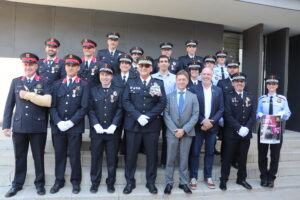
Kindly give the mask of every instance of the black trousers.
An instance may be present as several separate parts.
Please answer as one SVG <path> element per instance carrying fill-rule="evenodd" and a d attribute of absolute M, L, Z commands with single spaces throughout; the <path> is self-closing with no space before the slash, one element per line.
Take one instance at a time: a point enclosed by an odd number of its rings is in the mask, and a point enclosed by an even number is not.
<path fill-rule="evenodd" d="M 267 180 L 267 179 L 271 180 L 275 180 L 278 169 L 279 161 L 280 157 L 280 153 L 282 145 L 283 138 L 282 136 L 279 144 L 264 144 L 260 143 L 260 139 L 259 135 L 260 131 L 258 133 L 258 162 L 260 173 L 260 178 L 263 180 Z M 269 169 L 268 168 L 268 151 L 270 147 L 270 157 L 271 159 Z"/>
<path fill-rule="evenodd" d="M 162 143 L 161 158 L 161 163 L 162 165 L 166 165 L 167 153 L 167 143 L 166 132 L 167 128 L 163 120 L 162 125 Z"/>
<path fill-rule="evenodd" d="M 220 180 L 223 181 L 227 181 L 230 174 L 231 164 L 236 152 L 239 152 L 239 156 L 237 159 L 238 165 L 237 180 L 242 181 L 246 180 L 247 174 L 246 167 L 248 151 L 250 146 L 250 139 L 241 139 L 223 138 L 223 142 L 225 139 L 225 144 L 226 144 L 224 148 L 223 156 L 221 168 L 221 176 Z"/>
<path fill-rule="evenodd" d="M 157 173 L 157 154 L 158 146 L 159 132 L 149 132 L 145 133 L 137 132 L 126 131 L 126 143 L 127 141 L 126 148 L 127 152 L 126 153 L 125 172 L 125 176 L 127 183 L 135 184 L 135 179 L 134 177 L 136 169 L 137 162 L 137 158 L 141 143 L 143 142 L 145 149 L 146 157 L 146 180 L 147 184 L 154 184 L 156 179 Z"/>
<path fill-rule="evenodd" d="M 15 172 L 14 179 L 11 186 L 18 188 L 22 188 L 24 184 L 27 172 L 27 158 L 29 143 L 31 148 L 32 154 L 34 160 L 34 164 L 36 177 L 34 183 L 36 187 L 40 187 L 45 185 L 45 181 L 44 158 L 44 154 L 46 142 L 47 134 L 45 133 L 13 133 L 12 139 L 13 141 L 15 160 Z"/>
<path fill-rule="evenodd" d="M 59 133 L 57 134 L 53 134 L 53 140 L 55 152 L 55 178 L 56 176 L 55 184 L 64 185 L 65 181 L 64 175 L 65 175 L 66 164 L 67 158 L 67 153 L 69 153 L 69 156 L 71 168 L 71 175 L 70 182 L 74 185 L 79 185 L 81 182 L 82 175 L 81 160 L 81 156 L 80 152 L 82 141 L 82 134 Z"/>
<path fill-rule="evenodd" d="M 90 172 L 91 182 L 95 184 L 99 185 L 101 181 L 102 171 L 102 164 L 104 151 L 105 151 L 107 164 L 108 176 L 106 180 L 106 184 L 114 184 L 116 180 L 116 170 L 117 166 L 118 152 L 119 138 L 115 138 L 111 139 L 107 135 L 103 137 L 93 138 L 91 140 L 91 170 Z"/>

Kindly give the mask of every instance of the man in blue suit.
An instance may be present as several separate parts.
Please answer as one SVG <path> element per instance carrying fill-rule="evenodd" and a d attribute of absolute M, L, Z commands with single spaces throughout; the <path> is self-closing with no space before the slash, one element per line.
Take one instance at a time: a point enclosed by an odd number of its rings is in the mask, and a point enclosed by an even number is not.
<path fill-rule="evenodd" d="M 190 158 L 190 179 L 191 177 L 190 186 L 192 189 L 196 189 L 197 185 L 198 172 L 199 168 L 199 158 L 201 147 L 204 141 L 205 141 L 204 173 L 204 180 L 206 184 L 209 188 L 215 188 L 215 185 L 212 180 L 212 170 L 214 155 L 214 149 L 216 140 L 216 136 L 218 131 L 218 124 L 219 120 L 222 116 L 224 111 L 223 96 L 221 89 L 216 86 L 215 87 L 212 83 L 213 70 L 207 67 L 202 70 L 201 74 L 202 84 L 198 85 L 193 85 L 190 90 L 197 95 L 199 103 L 199 110 L 200 110 L 198 122 L 195 127 L 196 134 L 194 140 L 192 144 Z"/>
<path fill-rule="evenodd" d="M 118 60 L 118 57 L 123 54 L 125 53 L 123 52 L 118 50 L 117 48 L 119 44 L 119 42 L 120 34 L 116 32 L 112 32 L 107 34 L 107 40 L 108 48 L 104 49 L 98 51 L 97 56 L 98 60 L 108 64 L 113 67 L 115 74 L 119 74 L 120 72 Z"/>

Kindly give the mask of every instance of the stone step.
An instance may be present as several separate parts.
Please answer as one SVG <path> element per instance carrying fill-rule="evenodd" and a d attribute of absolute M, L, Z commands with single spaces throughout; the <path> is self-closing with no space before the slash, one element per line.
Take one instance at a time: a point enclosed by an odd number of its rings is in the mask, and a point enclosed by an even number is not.
<path fill-rule="evenodd" d="M 300 176 L 300 161 L 293 161 L 289 162 L 282 162 L 279 164 L 278 177 Z M 10 166 L 0 166 L 0 186 L 6 186 L 10 185 L 13 178 L 14 171 L 14 167 Z M 247 166 L 247 173 L 249 179 L 259 179 L 259 171 L 257 163 L 249 163 Z M 45 172 L 46 170 L 46 185 L 52 185 L 55 179 L 54 174 L 54 166 L 46 165 Z M 82 167 L 82 185 L 90 185 L 90 167 Z M 145 184 L 145 168 L 137 168 L 135 176 L 137 184 Z M 35 177 L 34 168 L 30 167 L 27 174 L 25 185 L 32 185 Z M 126 183 L 124 176 L 124 168 L 117 168 L 117 180 L 116 184 L 118 185 Z M 165 180 L 165 169 L 158 168 L 157 177 L 156 184 L 164 184 Z M 214 166 L 213 170 L 212 175 L 213 180 L 218 180 L 220 176 L 220 166 Z M 70 167 L 67 167 L 65 176 L 66 180 L 66 185 L 70 185 Z M 103 167 L 102 179 L 102 183 L 104 183 L 107 176 L 107 168 Z M 235 180 L 237 171 L 236 169 L 232 168 L 230 178 L 231 180 Z M 179 173 L 177 167 L 174 174 L 174 181 L 178 182 Z M 199 178 L 201 181 L 203 175 L 203 171 L 202 167 L 199 171 Z"/>
<path fill-rule="evenodd" d="M 296 176 L 292 177 L 280 177 L 276 179 L 275 183 L 275 187 L 272 189 L 260 187 L 258 179 L 249 179 L 248 182 L 252 185 L 253 189 L 251 191 L 245 190 L 242 186 L 238 185 L 233 181 L 229 181 L 227 185 L 228 188 L 226 192 L 221 191 L 219 188 L 214 189 L 210 189 L 205 186 L 203 182 L 200 182 L 197 189 L 193 190 L 193 194 L 189 195 L 184 194 L 183 191 L 178 188 L 176 183 L 173 189 L 171 195 L 164 195 L 163 193 L 165 185 L 163 184 L 157 184 L 158 191 L 158 195 L 153 195 L 148 192 L 144 185 L 137 185 L 137 188 L 133 190 L 131 194 L 125 196 L 122 192 L 125 185 L 117 185 L 115 193 L 111 194 L 106 191 L 106 186 L 103 184 L 100 185 L 99 190 L 96 194 L 91 194 L 89 191 L 89 186 L 82 185 L 82 189 L 80 193 L 76 195 L 71 193 L 72 189 L 71 186 L 66 186 L 59 191 L 58 193 L 54 194 L 50 194 L 49 191 L 51 187 L 49 186 L 46 187 L 46 195 L 42 196 L 37 195 L 36 192 L 35 187 L 31 186 L 25 186 L 15 197 L 9 198 L 15 200 L 38 200 L 42 199 L 61 200 L 81 199 L 98 200 L 133 200 L 150 200 L 157 199 L 155 200 L 165 199 L 178 200 L 187 199 L 191 200 L 208 199 L 231 199 L 229 198 L 225 198 L 225 195 L 245 195 L 251 197 L 246 199 L 252 199 L 251 196 L 258 192 L 265 192 L 267 197 L 275 191 L 290 189 L 290 190 L 300 188 L 300 176 Z M 3 200 L 5 193 L 9 190 L 8 186 L 4 187 L 0 187 L 0 198 L 3 197 Z M 215 183 L 218 185 L 218 182 Z"/>

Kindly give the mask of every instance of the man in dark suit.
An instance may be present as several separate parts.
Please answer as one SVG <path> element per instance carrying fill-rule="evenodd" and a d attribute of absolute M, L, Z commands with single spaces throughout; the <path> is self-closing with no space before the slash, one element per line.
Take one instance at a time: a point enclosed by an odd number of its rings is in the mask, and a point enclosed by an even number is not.
<path fill-rule="evenodd" d="M 121 54 L 125 53 L 123 52 L 118 50 L 118 49 L 120 34 L 116 32 L 112 32 L 107 34 L 107 40 L 108 48 L 104 49 L 98 51 L 97 56 L 98 60 L 102 62 L 106 63 L 113 67 L 114 70 L 116 74 L 120 73 L 120 71 L 118 62 L 118 58 Z"/>
<path fill-rule="evenodd" d="M 200 110 L 198 122 L 195 127 L 196 134 L 192 144 L 190 156 L 190 186 L 193 190 L 197 188 L 197 184 L 199 165 L 199 159 L 201 147 L 205 140 L 205 146 L 204 169 L 204 181 L 208 187 L 214 189 L 215 185 L 212 179 L 212 171 L 214 156 L 214 149 L 216 140 L 216 136 L 218 131 L 218 123 L 223 114 L 224 110 L 223 95 L 221 89 L 213 85 L 212 82 L 213 70 L 207 67 L 202 70 L 201 75 L 202 80 L 200 85 L 193 85 L 190 90 L 197 95 L 199 103 L 199 110 Z"/>
<path fill-rule="evenodd" d="M 135 180 L 134 176 L 136 168 L 137 157 L 141 142 L 143 141 L 145 148 L 147 160 L 146 173 L 146 179 L 147 183 L 146 186 L 151 194 L 156 194 L 157 190 L 155 183 L 157 171 L 157 159 L 158 141 L 161 128 L 161 124 L 162 118 L 161 114 L 166 106 L 166 98 L 163 81 L 155 78 L 151 78 L 150 74 L 152 70 L 152 57 L 144 56 L 139 59 L 138 65 L 139 77 L 128 81 L 123 95 L 123 106 L 126 112 L 125 117 L 124 129 L 126 130 L 126 151 L 125 174 L 126 181 L 127 183 L 123 191 L 124 194 L 130 194 L 135 187 Z"/>
<path fill-rule="evenodd" d="M 24 76 L 13 79 L 7 98 L 3 119 L 3 132 L 5 136 L 10 137 L 11 135 L 11 123 L 13 118 L 13 133 L 12 138 L 14 147 L 15 161 L 15 173 L 11 189 L 6 193 L 5 197 L 11 197 L 17 194 L 17 192 L 21 190 L 25 181 L 27 170 L 27 156 L 29 144 L 30 144 L 33 158 L 36 175 L 36 178 L 34 182 L 38 195 L 45 195 L 45 190 L 44 153 L 47 135 L 48 111 L 47 107 L 50 107 L 51 103 L 51 99 L 50 90 L 47 83 L 47 80 L 36 74 L 38 67 L 37 60 L 38 62 L 38 57 L 31 53 L 25 53 L 20 56 L 23 63 L 24 71 Z M 14 117 L 12 118 L 14 109 L 16 106 Z"/>
<path fill-rule="evenodd" d="M 65 57 L 65 68 L 67 75 L 65 78 L 55 82 L 53 88 L 53 101 L 50 110 L 52 135 L 55 153 L 55 182 L 49 193 L 53 194 L 59 191 L 60 188 L 64 187 L 65 179 L 64 177 L 65 173 L 67 157 L 67 152 L 69 152 L 70 162 L 72 170 L 71 175 L 71 182 L 73 186 L 73 193 L 77 195 L 80 191 L 81 175 L 81 160 L 80 151 L 82 140 L 82 133 L 84 133 L 84 117 L 88 109 L 89 101 L 89 89 L 88 82 L 78 77 L 77 75 L 80 69 L 81 59 L 77 55 L 70 54 Z"/>
<path fill-rule="evenodd" d="M 224 139 L 226 143 L 224 150 L 221 167 L 220 188 L 222 190 L 226 190 L 227 188 L 226 184 L 229 176 L 232 160 L 234 156 L 234 153 L 238 151 L 240 153 L 238 159 L 238 170 L 236 183 L 250 190 L 252 188 L 250 184 L 246 182 L 247 172 L 246 168 L 247 158 L 249 148 L 250 144 L 250 140 L 252 137 L 252 128 L 255 122 L 256 116 L 256 102 L 257 102 L 254 98 L 254 96 L 249 94 L 244 91 L 246 76 L 245 74 L 240 72 L 235 74 L 232 78 L 233 79 L 232 84 L 234 88 L 234 91 L 225 96 L 225 108 L 224 117 L 225 121 L 224 132 Z"/>
<path fill-rule="evenodd" d="M 188 64 L 193 61 L 200 62 L 202 66 L 202 64 L 203 58 L 201 56 L 197 56 L 196 53 L 197 49 L 198 41 L 194 40 L 187 40 L 185 44 L 186 46 L 187 55 L 179 57 L 178 60 L 179 63 L 178 70 L 183 69 L 187 71 L 188 71 Z"/>
<path fill-rule="evenodd" d="M 91 169 L 90 173 L 92 185 L 90 189 L 91 193 L 97 193 L 102 174 L 102 163 L 104 150 L 106 155 L 108 176 L 106 180 L 107 187 L 107 191 L 112 194 L 115 190 L 114 186 L 116 179 L 116 173 L 118 154 L 118 145 L 122 127 L 120 127 L 122 119 L 122 113 L 123 111 L 121 102 L 122 100 L 123 87 L 116 85 L 111 82 L 113 77 L 113 70 L 107 63 L 103 64 L 99 70 L 99 76 L 100 84 L 91 89 L 89 118 L 90 120 L 91 154 L 92 158 Z"/>

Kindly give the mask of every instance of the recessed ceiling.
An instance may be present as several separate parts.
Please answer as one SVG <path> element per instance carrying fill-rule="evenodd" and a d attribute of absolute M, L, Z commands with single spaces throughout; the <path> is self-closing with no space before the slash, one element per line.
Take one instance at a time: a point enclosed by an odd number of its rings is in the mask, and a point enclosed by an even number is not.
<path fill-rule="evenodd" d="M 300 25 L 299 21 L 300 17 L 300 11 L 271 6 L 262 5 L 255 3 L 248 3 L 237 0 L 150 0 L 130 0 L 126 1 L 122 0 L 7 0 L 9 1 L 34 4 L 77 8 L 101 10 L 148 15 L 191 20 L 211 23 L 222 24 L 225 26 L 225 30 L 232 31 L 236 31 L 240 32 L 253 26 L 259 23 L 263 23 L 265 27 L 264 33 L 268 33 L 286 27 L 290 28 L 290 36 L 300 34 Z M 292 3 L 299 3 L 294 5 L 299 5 L 300 2 L 295 0 L 284 0 L 292 2 L 288 5 Z M 282 0 L 273 0 L 273 2 L 284 1 Z M 244 0 L 247 1 L 256 1 L 254 0 Z"/>

